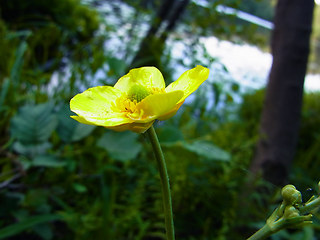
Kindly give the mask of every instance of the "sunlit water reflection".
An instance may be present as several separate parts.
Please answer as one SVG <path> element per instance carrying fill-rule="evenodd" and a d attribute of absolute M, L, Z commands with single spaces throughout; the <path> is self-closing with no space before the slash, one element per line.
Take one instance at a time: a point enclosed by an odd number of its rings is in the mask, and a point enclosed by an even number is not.
<path fill-rule="evenodd" d="M 268 76 L 272 62 L 272 57 L 270 53 L 264 52 L 256 46 L 245 44 L 239 45 L 229 41 L 221 40 L 215 37 L 203 37 L 199 40 L 205 47 L 209 54 L 213 57 L 217 59 L 220 64 L 214 65 L 211 70 L 210 77 L 211 81 L 216 81 L 230 79 L 240 84 L 242 90 L 258 89 L 263 87 L 267 84 Z M 106 52 L 111 50 L 107 47 L 112 45 L 111 55 L 117 58 L 125 60 L 125 45 L 130 44 L 130 38 L 126 37 L 132 26 L 129 20 L 134 13 L 133 9 L 123 3 L 119 5 L 124 22 L 127 14 L 127 24 L 123 24 L 117 28 L 117 33 L 111 36 L 106 44 Z M 170 38 L 167 44 L 172 46 L 172 59 L 182 59 L 186 58 L 183 54 L 185 46 L 183 41 L 170 41 Z M 320 75 L 316 74 L 312 75 L 308 74 L 305 80 L 305 89 L 308 91 L 320 91 Z M 111 5 L 107 2 L 98 7 L 100 12 L 109 13 L 105 15 L 107 22 L 116 23 L 118 20 L 112 12 Z M 106 68 L 98 71 L 94 78 L 90 80 L 91 86 L 101 85 L 99 79 L 107 79 Z M 187 69 L 181 65 L 177 64 L 173 78 L 176 79 Z M 148 27 L 147 21 L 143 21 L 139 26 L 140 30 L 139 38 L 142 38 Z M 53 76 L 52 85 L 59 85 L 57 74 Z M 228 72 L 219 71 L 221 65 L 225 66 Z M 135 43 L 133 49 L 137 49 L 139 44 Z M 64 78 L 69 75 L 68 70 Z"/>
<path fill-rule="evenodd" d="M 214 37 L 209 37 L 207 38 L 203 38 L 203 42 L 211 56 L 216 57 L 225 65 L 233 78 L 243 86 L 252 88 L 257 89 L 265 86 L 267 82 L 272 62 L 272 56 L 269 52 L 264 52 L 257 47 L 250 45 L 246 44 L 242 45 L 235 44 L 228 41 L 223 41 L 218 39 Z M 320 91 L 320 74 L 307 74 L 304 87 L 306 91 Z"/>

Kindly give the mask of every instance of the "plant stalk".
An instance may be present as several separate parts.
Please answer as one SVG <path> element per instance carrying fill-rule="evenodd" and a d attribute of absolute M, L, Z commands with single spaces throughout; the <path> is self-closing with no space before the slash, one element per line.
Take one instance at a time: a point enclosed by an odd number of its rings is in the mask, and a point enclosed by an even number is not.
<path fill-rule="evenodd" d="M 271 230 L 269 225 L 267 224 L 265 225 L 254 234 L 246 240 L 263 240 L 270 236 L 273 232 Z"/>
<path fill-rule="evenodd" d="M 162 150 L 157 136 L 153 126 L 151 126 L 147 131 L 148 136 L 150 141 L 156 158 L 160 176 L 161 185 L 163 202 L 165 219 L 166 232 L 167 240 L 175 240 L 174 225 L 173 220 L 172 205 L 170 189 L 169 180 L 165 159 Z"/>

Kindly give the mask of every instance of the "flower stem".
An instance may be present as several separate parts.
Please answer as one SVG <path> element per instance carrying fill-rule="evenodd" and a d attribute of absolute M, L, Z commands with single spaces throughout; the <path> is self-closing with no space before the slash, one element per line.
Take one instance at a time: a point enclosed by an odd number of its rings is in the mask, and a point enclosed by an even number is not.
<path fill-rule="evenodd" d="M 263 240 L 270 236 L 273 232 L 271 230 L 269 225 L 267 224 L 265 224 L 262 228 L 246 240 Z"/>
<path fill-rule="evenodd" d="M 166 232 L 167 240 L 173 240 L 175 239 L 174 228 L 173 217 L 172 208 L 171 195 L 170 190 L 169 179 L 167 171 L 165 159 L 162 150 L 157 136 L 153 126 L 151 126 L 147 131 L 148 136 L 152 145 L 154 153 L 156 158 L 160 176 L 163 202 L 165 219 Z"/>
<path fill-rule="evenodd" d="M 300 213 L 303 214 L 307 213 L 315 209 L 320 206 L 320 197 L 315 198 L 317 199 L 311 200 L 313 201 L 306 203 L 302 208 L 301 206 Z"/>

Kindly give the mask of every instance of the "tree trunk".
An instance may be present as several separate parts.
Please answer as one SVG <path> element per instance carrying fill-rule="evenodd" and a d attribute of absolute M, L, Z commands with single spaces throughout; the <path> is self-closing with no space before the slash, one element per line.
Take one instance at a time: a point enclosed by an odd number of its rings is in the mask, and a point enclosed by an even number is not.
<path fill-rule="evenodd" d="M 309 49 L 309 43 L 312 26 L 312 20 L 314 4 L 314 0 L 279 0 L 277 4 L 271 46 L 273 57 L 273 62 L 266 91 L 266 96 L 260 124 L 261 137 L 257 147 L 257 151 L 252 163 L 251 170 L 255 176 L 261 171 L 263 178 L 274 184 L 279 185 L 286 183 L 294 155 L 298 134 L 301 110 L 304 80 L 306 72 Z"/>

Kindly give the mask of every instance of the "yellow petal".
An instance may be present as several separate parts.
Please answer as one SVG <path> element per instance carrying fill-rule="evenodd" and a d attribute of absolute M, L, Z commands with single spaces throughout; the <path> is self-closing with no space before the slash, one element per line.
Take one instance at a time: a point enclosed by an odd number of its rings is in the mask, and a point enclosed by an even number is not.
<path fill-rule="evenodd" d="M 174 116 L 177 112 L 181 106 L 184 102 L 184 101 L 176 105 L 174 109 L 166 114 L 161 116 L 162 117 L 158 117 L 157 119 L 162 121 L 170 118 Z"/>
<path fill-rule="evenodd" d="M 88 118 L 86 119 L 82 117 L 78 116 L 69 116 L 79 122 L 84 124 L 101 126 L 108 127 L 112 127 L 129 123 L 133 122 L 131 120 L 125 117 L 121 118 L 118 117 L 118 118 L 115 117 L 107 119 L 96 119 Z"/>
<path fill-rule="evenodd" d="M 183 96 L 183 92 L 181 91 L 172 91 L 174 92 L 166 93 L 161 93 L 150 95 L 137 104 L 136 109 L 138 110 L 134 113 L 127 116 L 136 122 L 141 123 L 146 123 L 152 121 L 165 115 L 175 110 L 176 106 L 179 101 Z"/>
<path fill-rule="evenodd" d="M 170 92 L 180 90 L 184 92 L 184 96 L 180 99 L 179 103 L 182 102 L 192 93 L 208 78 L 209 74 L 209 69 L 199 65 L 196 67 L 185 72 L 174 82 L 167 86 L 165 90 L 166 92 Z"/>
<path fill-rule="evenodd" d="M 135 123 L 131 125 L 129 130 L 130 130 L 137 133 L 143 133 L 151 127 L 154 122 L 155 121 L 150 121 L 152 122 L 142 123 Z"/>
<path fill-rule="evenodd" d="M 150 121 L 152 122 L 142 123 L 129 123 L 121 125 L 115 126 L 105 127 L 107 128 L 116 131 L 124 131 L 129 130 L 138 133 L 142 133 L 146 131 L 146 130 L 150 128 L 154 121 Z"/>
<path fill-rule="evenodd" d="M 121 132 L 121 131 L 125 131 L 130 129 L 130 125 L 133 123 L 125 123 L 125 124 L 114 126 L 107 126 L 106 128 L 116 131 Z"/>
<path fill-rule="evenodd" d="M 86 117 L 86 118 L 79 116 L 71 116 L 71 118 L 72 118 L 79 122 L 84 124 L 100 126 L 107 127 L 107 128 L 110 127 L 118 126 L 124 124 L 131 123 L 133 122 L 130 118 L 126 117 L 126 114 L 121 114 L 123 115 L 109 115 L 108 117 L 104 118 L 98 118 Z"/>
<path fill-rule="evenodd" d="M 138 86 L 136 85 L 141 86 L 151 90 L 154 88 L 160 89 L 164 89 L 165 87 L 165 83 L 163 77 L 161 73 L 157 68 L 153 67 L 143 67 L 139 68 L 136 68 L 129 71 L 129 73 L 120 78 L 113 88 L 115 88 L 128 93 L 132 88 L 133 87 Z"/>
<path fill-rule="evenodd" d="M 82 117 L 76 116 L 69 116 L 80 123 L 91 125 L 97 125 L 86 120 Z"/>
<path fill-rule="evenodd" d="M 78 116 L 71 116 L 76 120 L 82 123 L 103 126 L 113 126 L 130 122 L 132 122 L 132 120 L 126 117 L 126 113 L 115 111 L 114 107 L 112 108 L 114 100 L 122 96 L 122 92 L 119 90 L 109 86 L 101 86 L 97 87 L 91 88 L 82 93 L 78 94 L 70 100 L 70 107 L 71 111 L 75 112 Z"/>

